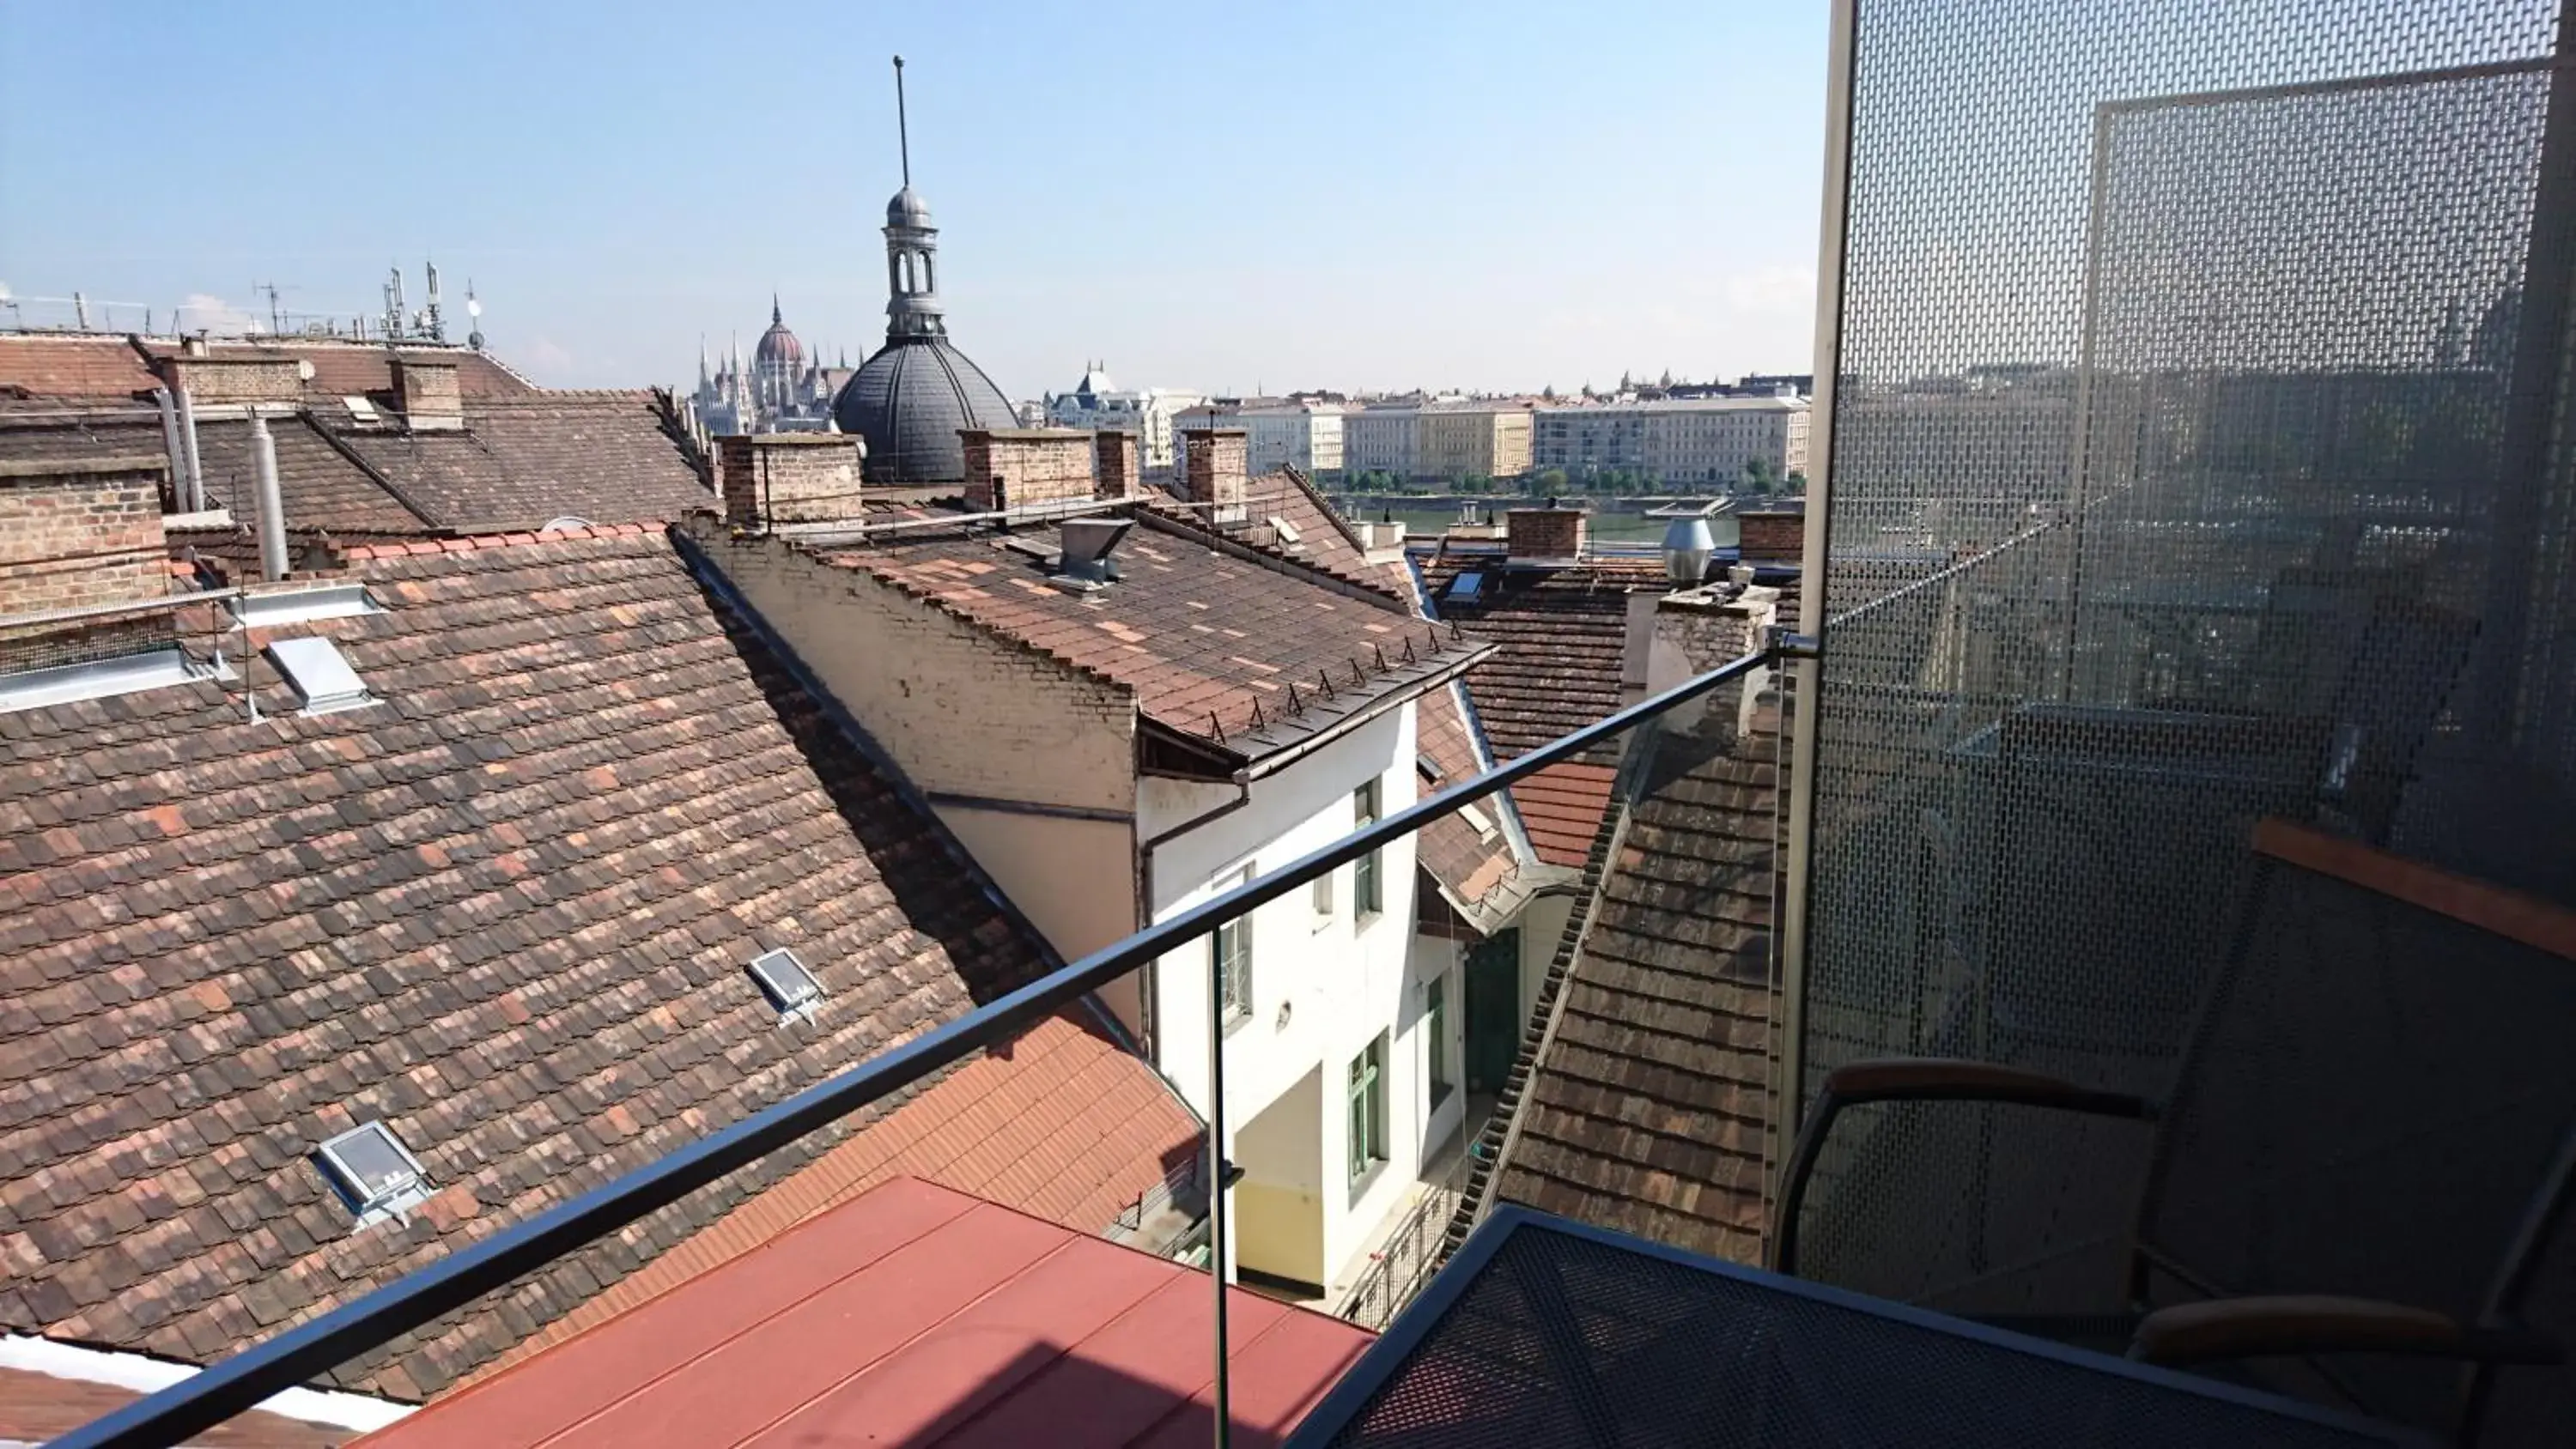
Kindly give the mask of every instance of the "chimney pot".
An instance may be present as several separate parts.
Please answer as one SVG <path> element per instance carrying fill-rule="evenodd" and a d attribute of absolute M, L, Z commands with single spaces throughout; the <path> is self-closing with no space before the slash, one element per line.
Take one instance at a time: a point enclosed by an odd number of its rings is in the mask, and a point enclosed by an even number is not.
<path fill-rule="evenodd" d="M 1187 463 L 1182 473 L 1186 498 L 1194 502 L 1213 505 L 1209 512 L 1210 522 L 1221 525 L 1239 524 L 1247 520 L 1246 499 L 1248 484 L 1248 432 L 1239 428 L 1190 428 L 1182 431 Z"/>
<path fill-rule="evenodd" d="M 1583 553 L 1588 517 L 1581 509 L 1551 507 L 1507 510 L 1506 518 L 1507 557 L 1513 561 L 1571 561 Z"/>

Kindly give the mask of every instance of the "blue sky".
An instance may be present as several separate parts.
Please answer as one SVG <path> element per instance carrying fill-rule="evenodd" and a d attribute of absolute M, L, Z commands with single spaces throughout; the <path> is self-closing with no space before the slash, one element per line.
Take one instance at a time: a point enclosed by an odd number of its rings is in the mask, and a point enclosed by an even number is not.
<path fill-rule="evenodd" d="M 916 180 L 943 226 L 941 283 L 955 337 L 1015 398 L 1070 386 L 1093 355 L 1125 386 L 1569 388 L 1667 368 L 1690 377 L 1808 365 L 1827 31 L 1822 3 L 1233 5 L 87 4 L 0 0 L 0 280 L 21 297 L 69 294 L 169 308 L 196 297 L 266 315 L 253 284 L 279 283 L 288 309 L 373 313 L 386 266 L 436 257 L 455 303 L 472 276 L 494 348 L 550 384 L 616 386 L 689 378 L 700 336 L 751 344 L 775 287 L 802 336 L 862 356 L 883 336 L 882 206 L 899 183 L 889 55 L 906 55 Z"/>

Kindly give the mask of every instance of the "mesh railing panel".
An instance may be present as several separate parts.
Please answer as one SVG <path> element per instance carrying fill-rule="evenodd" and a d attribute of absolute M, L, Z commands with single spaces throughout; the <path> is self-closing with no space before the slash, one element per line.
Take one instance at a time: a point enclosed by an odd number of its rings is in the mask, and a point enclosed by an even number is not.
<path fill-rule="evenodd" d="M 1760 1282 L 1523 1222 L 1485 1262 L 1462 1258 L 1456 1271 L 1475 1274 L 1452 1302 L 1414 1307 L 1438 1318 L 1346 1424 L 1310 1426 L 1319 1443 L 1421 1449 L 1509 1444 L 1530 1449 L 1593 1449 L 1600 1445 L 1760 1446 L 1767 1449 L 1897 1443 L 1918 1446 L 2096 1445 L 2321 1445 L 2377 1442 L 2367 1436 L 2123 1375 L 2118 1364 L 2048 1356 L 1781 1290 Z"/>
<path fill-rule="evenodd" d="M 1809 910 L 1799 1051 L 1806 1100 L 1835 1065 L 1888 1053 L 1983 1056 L 2162 1099 L 2252 895 L 2251 824 L 2279 816 L 2563 902 L 2576 901 L 2575 485 L 2549 427 L 2562 390 L 2576 107 L 2550 69 L 2557 5 L 2537 0 L 2128 6 L 1860 0 L 1854 32 L 1851 147 L 1821 605 Z M 1998 1308 L 2103 1280 L 2096 1250 L 2126 1234 L 2122 1198 L 2146 1161 L 2140 1133 L 2004 1110 L 1876 1108 L 1839 1130 L 1815 1177 L 1803 1266 L 1833 1282 L 1960 1307 Z M 2440 1075 L 2392 1043 L 2387 1068 L 2456 1116 L 2498 1087 L 2477 1073 Z M 2206 1084 L 2222 1109 L 2260 1091 L 2282 1043 L 2255 1041 L 2245 1070 Z M 2386 1160 L 2378 1187 L 2427 1205 L 2443 1184 Z M 2386 921 L 2343 924 L 2383 957 L 2403 940 Z M 2495 1013 L 2454 982 L 2423 1010 Z"/>

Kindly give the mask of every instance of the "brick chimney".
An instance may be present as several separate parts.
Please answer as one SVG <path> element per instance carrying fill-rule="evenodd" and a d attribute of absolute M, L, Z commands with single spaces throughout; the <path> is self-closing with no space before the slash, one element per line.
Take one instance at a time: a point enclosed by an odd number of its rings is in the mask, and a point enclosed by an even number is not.
<path fill-rule="evenodd" d="M 721 494 L 729 521 L 758 527 L 857 519 L 863 512 L 859 443 L 853 436 L 830 433 L 791 432 L 725 436 L 718 440 Z"/>
<path fill-rule="evenodd" d="M 1508 510 L 1506 516 L 1507 555 L 1514 562 L 1573 560 L 1582 554 L 1587 530 L 1587 516 L 1583 510 L 1551 506 Z"/>
<path fill-rule="evenodd" d="M 1097 491 L 1093 465 L 1093 434 L 1079 429 L 1037 428 L 993 430 L 961 430 L 965 467 L 965 497 L 969 510 L 983 512 L 1039 508 L 1043 505 L 1092 501 Z"/>
<path fill-rule="evenodd" d="M 194 351 L 162 360 L 164 375 L 198 407 L 260 403 L 296 404 L 301 400 L 304 364 L 298 357 L 278 355 L 195 355 Z"/>
<path fill-rule="evenodd" d="M 396 357 L 391 362 L 395 404 L 411 432 L 456 431 L 465 427 L 457 363 L 452 358 Z"/>
<path fill-rule="evenodd" d="M 1747 561 L 1800 564 L 1803 554 L 1803 509 L 1772 507 L 1740 512 L 1740 556 Z"/>
<path fill-rule="evenodd" d="M 91 459 L 0 461 L 0 617 L 149 600 L 165 596 L 170 586 L 160 501 L 168 462 L 155 454 Z M 0 672 L 65 664 L 131 653 L 172 638 L 170 615 L 154 613 L 16 627 L 0 626 Z"/>
<path fill-rule="evenodd" d="M 1094 434 L 1095 456 L 1096 497 L 1102 499 L 1136 497 L 1141 491 L 1140 439 L 1137 435 L 1114 429 L 1103 429 Z"/>
<path fill-rule="evenodd" d="M 1182 431 L 1187 462 L 1182 474 L 1183 496 L 1193 502 L 1213 504 L 1211 520 L 1217 523 L 1241 523 L 1246 517 L 1245 503 L 1248 481 L 1248 432 L 1239 428 L 1191 428 Z"/>
<path fill-rule="evenodd" d="M 1654 596 L 1644 673 L 1645 693 L 1659 693 L 1757 649 L 1767 629 L 1778 621 L 1779 589 L 1723 583 Z M 1675 709 L 1665 717 L 1667 730 L 1739 735 L 1748 728 L 1758 697 L 1769 684 L 1769 670 L 1760 670 Z"/>

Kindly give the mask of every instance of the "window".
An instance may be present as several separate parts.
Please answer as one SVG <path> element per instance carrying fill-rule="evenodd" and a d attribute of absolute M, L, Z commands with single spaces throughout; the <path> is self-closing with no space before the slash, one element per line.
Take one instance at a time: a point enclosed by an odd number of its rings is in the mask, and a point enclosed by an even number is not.
<path fill-rule="evenodd" d="M 781 949 L 763 953 L 749 964 L 749 972 L 783 1017 L 791 1017 L 807 1011 L 820 1003 L 822 992 L 819 983 L 791 950 Z"/>
<path fill-rule="evenodd" d="M 1312 902 L 1318 930 L 1333 919 L 1335 911 L 1334 882 L 1337 872 L 1328 872 L 1314 879 L 1312 893 Z"/>
<path fill-rule="evenodd" d="M 1372 850 L 1354 863 L 1353 907 L 1355 920 L 1364 923 L 1383 911 L 1383 896 L 1381 879 L 1382 851 Z M 1361 786 L 1354 796 L 1354 828 L 1363 828 L 1377 821 L 1380 814 L 1380 781 L 1371 780 Z"/>
<path fill-rule="evenodd" d="M 1350 1064 L 1348 1087 L 1348 1174 L 1350 1183 L 1355 1189 L 1374 1167 L 1386 1160 L 1385 1064 L 1388 1038 L 1382 1033 Z"/>
<path fill-rule="evenodd" d="M 1453 1088 L 1446 1005 L 1447 977 L 1445 973 L 1428 982 L 1425 988 L 1426 1006 L 1423 1020 L 1429 1035 L 1427 1047 L 1427 1071 L 1430 1104 L 1435 1109 L 1445 1101 Z"/>
<path fill-rule="evenodd" d="M 386 1124 L 372 1120 L 322 1143 L 315 1154 L 326 1179 L 362 1223 L 401 1212 L 427 1198 L 426 1175 L 417 1161 Z"/>
<path fill-rule="evenodd" d="M 1223 922 L 1211 936 L 1212 963 L 1225 1019 L 1229 1023 L 1246 1018 L 1252 1009 L 1252 944 L 1250 917 L 1237 917 Z M 1249 882 L 1252 872 L 1248 868 L 1222 886 L 1225 891 Z"/>

